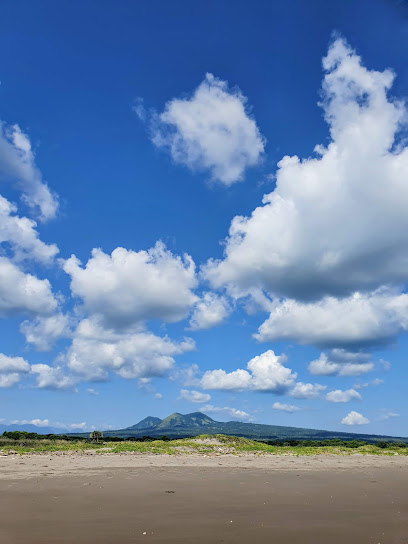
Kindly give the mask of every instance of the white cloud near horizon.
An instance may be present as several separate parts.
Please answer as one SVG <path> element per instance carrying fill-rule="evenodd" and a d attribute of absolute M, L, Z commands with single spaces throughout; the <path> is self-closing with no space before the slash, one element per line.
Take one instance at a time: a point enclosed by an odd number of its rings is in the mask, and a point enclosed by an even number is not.
<path fill-rule="evenodd" d="M 206 405 L 199 409 L 202 413 L 212 413 L 225 414 L 233 420 L 243 421 L 242 420 L 250 421 L 253 419 L 251 415 L 245 411 L 241 410 L 231 407 L 226 406 L 222 407 L 219 407 L 211 405 Z"/>
<path fill-rule="evenodd" d="M 345 425 L 361 425 L 370 423 L 369 419 L 368 419 L 358 412 L 352 411 L 342 419 L 341 423 Z"/>
<path fill-rule="evenodd" d="M 247 100 L 238 88 L 229 89 L 227 83 L 208 73 L 203 81 L 189 98 L 173 99 L 167 102 L 163 112 L 155 115 L 151 127 L 152 142 L 157 146 L 168 150 L 174 162 L 185 165 L 192 171 L 210 171 L 211 179 L 227 186 L 242 180 L 246 169 L 259 163 L 263 152 L 265 141 L 247 107 Z M 146 112 L 139 102 L 136 112 L 141 119 Z"/>
<path fill-rule="evenodd" d="M 82 431 L 86 429 L 87 427 L 87 426 L 86 422 L 82 422 L 80 423 L 73 423 L 68 425 L 68 428 L 72 430 L 82 430 Z"/>
<path fill-rule="evenodd" d="M 87 426 L 86 422 L 75 423 L 71 423 L 51 422 L 48 418 L 44 419 L 35 418 L 30 420 L 25 419 L 21 420 L 14 419 L 8 424 L 17 425 L 33 425 L 39 427 L 49 427 L 68 430 L 86 430 Z"/>
<path fill-rule="evenodd" d="M 50 422 L 49 419 L 44 419 L 34 418 L 36 419 L 26 420 L 28 419 L 19 420 L 15 419 L 11 421 L 11 424 L 16 425 L 26 425 L 28 424 L 41 427 L 41 426 L 45 426 L 46 427 L 50 426 Z"/>

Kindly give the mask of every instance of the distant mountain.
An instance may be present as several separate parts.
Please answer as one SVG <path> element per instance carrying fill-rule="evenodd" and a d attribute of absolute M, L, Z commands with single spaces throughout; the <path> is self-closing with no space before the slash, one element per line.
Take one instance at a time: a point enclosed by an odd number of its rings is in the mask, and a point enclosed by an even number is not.
<path fill-rule="evenodd" d="M 173 431 L 189 428 L 199 429 L 201 433 L 206 431 L 203 428 L 209 425 L 215 424 L 216 422 L 208 416 L 200 412 L 196 412 L 189 414 L 183 415 L 176 412 L 165 418 L 158 424 L 155 430 L 159 431 L 172 429 Z"/>
<path fill-rule="evenodd" d="M 156 417 L 149 416 L 142 420 L 138 423 L 126 429 L 142 430 L 149 429 L 155 427 L 163 421 L 161 419 Z"/>
<path fill-rule="evenodd" d="M 171 438 L 194 436 L 202 434 L 221 434 L 238 436 L 261 440 L 288 440 L 292 439 L 301 440 L 321 440 L 338 438 L 344 440 L 352 440 L 359 439 L 371 442 L 382 440 L 395 440 L 408 442 L 408 438 L 331 431 L 250 423 L 245 423 L 236 421 L 218 422 L 199 411 L 186 415 L 175 413 L 163 419 L 150 416 L 130 427 L 124 429 L 104 431 L 104 437 L 141 437 L 145 435 L 156 437 L 165 435 Z M 74 433 L 83 437 L 86 433 Z"/>
<path fill-rule="evenodd" d="M 174 431 L 180 430 L 182 431 L 186 428 L 202 428 L 207 425 L 215 424 L 216 422 L 208 416 L 200 412 L 197 412 L 185 415 L 176 412 L 168 416 L 162 420 L 160 418 L 149 416 L 132 426 L 125 429 L 127 431 L 133 430 L 138 431 L 153 431 L 157 434 L 163 429 L 166 431 L 170 429 Z"/>
<path fill-rule="evenodd" d="M 60 429 L 62 428 L 44 427 L 40 427 L 35 425 L 29 424 L 16 425 L 12 424 L 8 425 L 4 425 L 0 424 L 0 435 L 6 431 L 17 431 L 34 432 L 38 434 L 61 434 L 65 432 Z"/>

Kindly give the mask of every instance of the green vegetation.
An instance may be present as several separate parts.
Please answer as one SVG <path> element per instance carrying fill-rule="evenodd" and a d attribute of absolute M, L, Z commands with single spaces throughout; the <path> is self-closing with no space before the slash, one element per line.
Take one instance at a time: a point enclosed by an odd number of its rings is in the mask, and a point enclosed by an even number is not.
<path fill-rule="evenodd" d="M 322 440 L 289 440 L 259 441 L 239 437 L 220 435 L 202 435 L 195 437 L 171 440 L 165 436 L 158 438 L 146 436 L 135 439 L 105 438 L 98 436 L 98 440 L 92 436 L 80 438 L 67 435 L 42 435 L 17 431 L 15 432 L 5 432 L 0 438 L 0 452 L 5 453 L 16 453 L 20 454 L 29 453 L 64 452 L 95 453 L 118 453 L 188 455 L 193 453 L 206 455 L 241 454 L 250 453 L 260 455 L 268 454 L 275 455 L 313 455 L 324 454 L 349 455 L 354 453 L 376 455 L 408 455 L 408 445 L 404 443 L 380 441 L 374 444 L 358 440 L 347 441 L 338 439 Z"/>
<path fill-rule="evenodd" d="M 98 430 L 95 430 L 90 433 L 90 439 L 94 441 L 94 442 L 98 442 L 103 439 L 103 434 L 102 432 Z"/>
<path fill-rule="evenodd" d="M 39 434 L 34 432 L 18 431 L 6 431 L 1 435 L 0 440 L 5 439 L 10 439 L 15 441 L 28 440 L 53 440 L 76 441 L 84 441 L 87 439 L 84 437 L 78 437 L 73 435 L 57 434 Z"/>

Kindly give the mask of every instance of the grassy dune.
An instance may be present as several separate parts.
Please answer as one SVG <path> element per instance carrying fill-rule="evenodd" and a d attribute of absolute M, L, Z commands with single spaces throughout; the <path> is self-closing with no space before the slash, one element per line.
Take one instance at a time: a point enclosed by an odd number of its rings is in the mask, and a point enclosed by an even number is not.
<path fill-rule="evenodd" d="M 189 439 L 182 439 L 169 441 L 157 440 L 142 442 L 112 442 L 105 440 L 98 442 L 77 441 L 38 439 L 13 440 L 0 437 L 0 453 L 7 454 L 48 453 L 52 452 L 81 453 L 120 453 L 184 455 L 194 454 L 213 455 L 231 454 L 240 455 L 247 453 L 263 455 L 291 455 L 298 456 L 323 454 L 346 455 L 356 454 L 371 455 L 408 455 L 408 447 L 403 447 L 390 445 L 384 447 L 368 444 L 355 448 L 335 445 L 321 446 L 295 446 L 271 445 L 247 439 L 222 435 L 203 435 Z"/>

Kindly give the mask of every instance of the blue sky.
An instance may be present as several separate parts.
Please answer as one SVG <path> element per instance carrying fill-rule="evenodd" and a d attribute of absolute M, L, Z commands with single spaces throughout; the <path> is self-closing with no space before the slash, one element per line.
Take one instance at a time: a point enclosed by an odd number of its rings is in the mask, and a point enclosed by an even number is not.
<path fill-rule="evenodd" d="M 33 420 L 67 429 L 116 428 L 131 425 L 146 416 L 201 410 L 215 418 L 361 432 L 406 435 L 406 357 L 408 320 L 407 263 L 408 156 L 406 127 L 408 6 L 402 1 L 290 2 L 207 2 L 202 4 L 187 2 L 4 2 L 0 9 L 0 44 L 5 54 L 0 59 L 0 243 L 0 324 L 3 330 L 0 360 L 0 417 L 5 422 Z"/>

